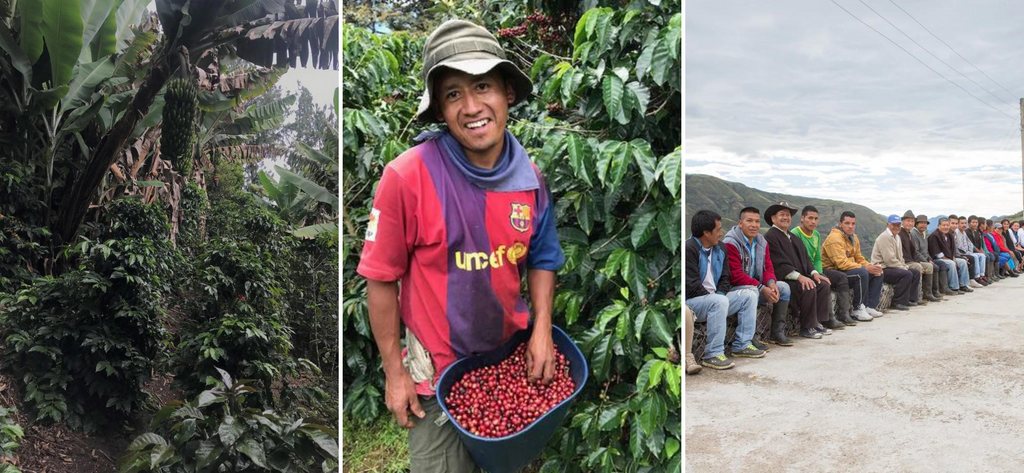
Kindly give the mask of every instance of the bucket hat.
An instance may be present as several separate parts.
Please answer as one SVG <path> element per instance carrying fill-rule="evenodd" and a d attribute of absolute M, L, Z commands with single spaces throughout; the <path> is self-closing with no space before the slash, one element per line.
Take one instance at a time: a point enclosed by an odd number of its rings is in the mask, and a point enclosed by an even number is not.
<path fill-rule="evenodd" d="M 766 210 L 764 215 L 766 222 L 770 225 L 774 225 L 773 220 L 773 216 L 781 210 L 786 209 L 790 211 L 791 216 L 796 214 L 798 209 L 787 201 L 781 201 L 777 203 L 770 206 Z"/>
<path fill-rule="evenodd" d="M 456 70 L 472 75 L 484 75 L 496 67 L 501 69 L 506 79 L 512 82 L 515 93 L 515 100 L 510 106 L 516 105 L 529 97 L 533 87 L 529 77 L 510 61 L 506 59 L 505 51 L 493 35 L 483 27 L 464 20 L 449 20 L 439 26 L 427 39 L 423 51 L 423 78 L 425 86 L 416 114 L 417 120 L 426 123 L 439 121 L 436 116 L 436 105 L 431 97 L 435 80 L 441 70 L 447 68 Z"/>
<path fill-rule="evenodd" d="M 902 219 L 913 219 L 915 218 L 915 214 L 910 210 L 907 210 L 903 216 L 902 215 Z"/>
<path fill-rule="evenodd" d="M 915 220 L 915 224 L 923 222 L 928 223 L 929 223 L 929 220 L 927 216 L 923 214 L 917 215 L 917 216 Z"/>

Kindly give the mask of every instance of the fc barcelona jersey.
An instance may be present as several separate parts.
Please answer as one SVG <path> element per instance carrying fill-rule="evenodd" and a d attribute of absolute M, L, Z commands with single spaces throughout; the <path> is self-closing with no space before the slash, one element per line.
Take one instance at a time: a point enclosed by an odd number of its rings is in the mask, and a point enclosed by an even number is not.
<path fill-rule="evenodd" d="M 527 268 L 557 271 L 565 260 L 558 242 L 550 194 L 538 168 L 530 162 L 541 186 L 537 190 L 498 192 L 484 189 L 471 182 L 441 150 L 437 140 L 430 140 L 407 151 L 386 166 L 375 195 L 358 272 L 366 278 L 379 281 L 400 281 L 400 314 L 403 322 L 416 336 L 433 358 L 436 380 L 448 365 L 460 358 L 496 348 L 517 331 L 527 328 L 529 309 L 520 289 Z M 433 393 L 428 383 L 419 383 L 416 391 L 427 396 Z"/>

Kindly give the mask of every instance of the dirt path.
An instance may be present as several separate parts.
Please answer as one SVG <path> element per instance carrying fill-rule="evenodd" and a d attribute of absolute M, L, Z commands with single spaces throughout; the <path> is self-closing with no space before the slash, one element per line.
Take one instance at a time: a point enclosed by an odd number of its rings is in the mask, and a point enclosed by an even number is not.
<path fill-rule="evenodd" d="M 858 325 L 819 340 L 798 339 L 794 347 L 776 347 L 762 360 L 738 359 L 733 370 L 715 373 L 706 368 L 700 375 L 686 377 L 686 470 L 696 472 L 755 471 L 904 471 L 1008 471 L 1024 466 L 1024 338 L 1024 277 L 1001 282 L 969 294 L 950 298 L 951 302 L 935 303 L 906 312 L 891 311 L 879 320 Z"/>

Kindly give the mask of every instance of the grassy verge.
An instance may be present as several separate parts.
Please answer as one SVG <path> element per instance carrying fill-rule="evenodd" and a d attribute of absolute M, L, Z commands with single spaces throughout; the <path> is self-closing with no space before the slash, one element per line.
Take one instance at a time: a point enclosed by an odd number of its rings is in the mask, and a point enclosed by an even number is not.
<path fill-rule="evenodd" d="M 407 432 L 397 425 L 391 416 L 383 416 L 372 424 L 364 425 L 345 417 L 343 419 L 343 434 L 342 439 L 344 451 L 343 472 L 350 473 L 372 472 L 377 473 L 402 473 L 408 471 Z"/>

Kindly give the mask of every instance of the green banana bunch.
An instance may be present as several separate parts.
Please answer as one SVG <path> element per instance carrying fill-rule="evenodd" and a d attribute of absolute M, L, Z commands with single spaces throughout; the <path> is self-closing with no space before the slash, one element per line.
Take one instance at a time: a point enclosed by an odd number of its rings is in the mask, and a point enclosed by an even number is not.
<path fill-rule="evenodd" d="M 165 97 L 165 105 L 163 111 L 163 120 L 161 140 L 162 153 L 165 158 L 171 161 L 172 165 L 179 173 L 187 178 L 191 174 L 193 163 L 193 148 L 196 137 L 196 121 L 198 117 L 198 88 L 190 79 L 174 78 L 167 82 Z"/>

